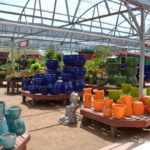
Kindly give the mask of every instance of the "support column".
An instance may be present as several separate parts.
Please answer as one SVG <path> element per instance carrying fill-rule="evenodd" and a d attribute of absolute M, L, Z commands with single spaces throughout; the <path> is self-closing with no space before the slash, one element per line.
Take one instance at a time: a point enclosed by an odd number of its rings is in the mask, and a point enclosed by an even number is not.
<path fill-rule="evenodd" d="M 140 67 L 139 82 L 139 97 L 143 96 L 143 92 L 144 78 L 144 71 L 145 57 L 145 11 L 143 8 L 141 11 L 141 26 L 142 34 L 140 36 L 141 44 L 140 59 Z"/>
<path fill-rule="evenodd" d="M 14 40 L 12 36 L 11 41 L 11 67 L 13 70 L 14 66 L 14 50 L 13 46 Z"/>

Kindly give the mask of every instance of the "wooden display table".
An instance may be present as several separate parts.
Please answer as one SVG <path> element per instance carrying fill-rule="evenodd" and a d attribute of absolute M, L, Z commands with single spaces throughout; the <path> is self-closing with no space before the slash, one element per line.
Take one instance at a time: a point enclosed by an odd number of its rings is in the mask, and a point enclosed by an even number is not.
<path fill-rule="evenodd" d="M 96 112 L 91 108 L 87 108 L 81 107 L 80 114 L 83 115 L 82 125 L 87 125 L 88 121 L 88 119 L 97 120 L 95 121 L 101 122 L 110 126 L 111 128 L 111 134 L 114 138 L 116 136 L 117 128 L 120 127 L 129 127 L 142 128 L 149 127 L 150 125 L 150 115 L 146 114 L 142 116 L 135 116 L 129 117 L 125 117 L 122 119 L 116 119 L 113 117 L 104 117 L 102 112 Z"/>
<path fill-rule="evenodd" d="M 32 106 L 35 106 L 36 105 L 36 101 L 41 100 L 63 100 L 63 104 L 66 105 L 68 100 L 70 99 L 70 94 L 65 94 L 53 95 L 49 95 L 35 94 L 30 94 L 30 92 L 28 91 L 23 91 L 21 92 L 22 96 L 22 102 L 25 103 L 26 102 L 26 98 L 28 97 L 32 99 Z M 78 93 L 81 101 L 82 99 L 83 101 L 83 93 Z"/>
<path fill-rule="evenodd" d="M 30 138 L 30 134 L 27 132 L 24 133 L 24 134 L 17 136 L 16 141 L 16 143 L 13 149 L 10 150 L 27 150 L 27 143 L 29 142 Z M 6 150 L 1 146 L 0 146 L 0 150 Z"/>
<path fill-rule="evenodd" d="M 6 80 L 7 82 L 7 94 L 11 94 L 9 93 L 13 94 L 17 94 L 20 93 L 19 90 L 20 85 L 22 89 L 23 87 L 23 83 L 22 79 L 18 80 L 12 80 L 8 79 Z M 11 89 L 11 93 L 10 91 Z M 20 84 L 19 85 L 19 83 L 20 83 Z"/>
<path fill-rule="evenodd" d="M 0 86 L 5 86 L 8 85 L 3 83 L 7 81 L 6 79 L 0 79 Z"/>

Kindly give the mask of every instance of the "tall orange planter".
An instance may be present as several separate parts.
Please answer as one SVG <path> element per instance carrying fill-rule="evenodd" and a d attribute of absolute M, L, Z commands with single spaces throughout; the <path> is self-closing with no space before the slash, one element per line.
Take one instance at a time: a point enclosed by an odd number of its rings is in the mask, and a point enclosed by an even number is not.
<path fill-rule="evenodd" d="M 97 90 L 95 93 L 96 98 L 99 99 L 104 99 L 104 91 L 102 90 Z"/>
<path fill-rule="evenodd" d="M 91 102 L 92 94 L 84 94 L 84 107 L 89 108 L 91 107 Z"/>
<path fill-rule="evenodd" d="M 84 94 L 88 94 L 86 93 L 91 94 L 92 92 L 92 88 L 84 88 Z"/>
<path fill-rule="evenodd" d="M 119 119 L 125 118 L 124 117 L 126 109 L 126 106 L 122 104 L 116 104 L 114 105 L 113 106 L 113 110 L 114 118 Z"/>
<path fill-rule="evenodd" d="M 133 112 L 132 103 L 128 103 L 130 104 L 125 104 L 126 107 L 125 116 L 128 116 L 129 117 L 133 115 Z"/>
<path fill-rule="evenodd" d="M 131 103 L 131 96 L 125 95 L 126 96 L 122 96 L 122 97 L 124 104 L 128 104 Z"/>
<path fill-rule="evenodd" d="M 143 103 L 138 101 L 139 102 L 134 102 L 133 105 L 133 114 L 136 115 L 143 115 L 144 113 L 144 104 Z"/>
<path fill-rule="evenodd" d="M 102 111 L 104 106 L 104 101 L 102 101 L 94 100 L 93 105 L 95 111 Z"/>
<path fill-rule="evenodd" d="M 105 107 L 103 112 L 103 116 L 110 117 L 112 116 L 112 108 Z"/>
<path fill-rule="evenodd" d="M 117 104 L 124 104 L 124 102 L 122 98 L 118 99 L 117 100 Z"/>
<path fill-rule="evenodd" d="M 112 108 L 113 100 L 114 99 L 104 99 L 104 103 L 105 107 Z"/>

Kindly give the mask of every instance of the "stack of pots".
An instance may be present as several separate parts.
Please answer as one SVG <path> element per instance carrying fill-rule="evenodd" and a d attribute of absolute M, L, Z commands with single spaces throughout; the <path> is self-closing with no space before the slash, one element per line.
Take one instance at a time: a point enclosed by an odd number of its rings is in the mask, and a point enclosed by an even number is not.
<path fill-rule="evenodd" d="M 90 108 L 92 105 L 92 88 L 84 88 L 84 107 L 86 108 Z"/>
<path fill-rule="evenodd" d="M 84 55 L 64 55 L 63 57 L 63 61 L 65 65 L 63 75 L 62 73 L 63 77 L 62 75 L 64 81 L 65 81 L 63 76 L 69 76 L 70 74 L 70 81 L 66 81 L 68 82 L 72 81 L 73 90 L 76 92 L 83 92 L 83 88 L 85 87 L 85 83 L 83 79 L 86 72 L 86 70 L 84 66 L 86 60 L 86 56 Z M 71 83 L 67 83 L 68 84 L 71 88 Z M 66 86 L 65 84 L 64 86 Z"/>
<path fill-rule="evenodd" d="M 126 67 L 126 73 L 127 77 L 126 82 L 130 84 L 132 84 L 132 85 L 137 83 L 137 77 L 136 79 L 137 71 L 137 59 L 133 57 L 128 57 L 125 59 Z"/>
<path fill-rule="evenodd" d="M 13 106 L 9 108 L 8 108 L 6 112 L 7 117 L 7 121 L 9 129 L 10 132 L 16 134 L 16 135 L 20 135 L 24 133 L 25 131 L 25 126 L 24 122 L 22 118 L 20 118 L 21 112 L 21 107 L 17 106 Z"/>
<path fill-rule="evenodd" d="M 103 116 L 107 117 L 111 117 L 112 115 L 112 109 L 113 99 L 104 99 L 104 105 Z"/>

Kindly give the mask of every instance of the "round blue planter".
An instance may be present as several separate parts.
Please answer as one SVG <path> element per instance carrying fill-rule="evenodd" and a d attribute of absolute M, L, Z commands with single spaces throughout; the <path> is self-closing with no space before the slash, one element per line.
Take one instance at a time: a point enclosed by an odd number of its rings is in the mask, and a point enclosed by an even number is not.
<path fill-rule="evenodd" d="M 54 85 L 50 84 L 46 87 L 48 88 L 47 91 L 48 89 L 48 94 L 52 94 L 52 90 L 53 86 Z"/>
<path fill-rule="evenodd" d="M 62 92 L 62 83 L 64 82 L 56 82 L 53 86 L 51 90 L 51 94 L 58 95 L 56 94 L 61 94 Z"/>
<path fill-rule="evenodd" d="M 9 132 L 7 122 L 5 118 L 5 117 L 2 119 L 0 119 L 0 135 L 5 134 L 3 133 L 8 133 Z"/>
<path fill-rule="evenodd" d="M 76 68 L 67 67 L 69 68 L 65 67 L 64 70 L 65 73 L 67 73 L 71 74 L 71 78 L 74 79 L 78 79 L 76 80 L 83 79 L 86 72 L 86 70 L 83 66 L 83 68 L 79 68 L 75 67 Z"/>
<path fill-rule="evenodd" d="M 38 86 L 34 85 L 30 85 L 29 87 L 29 91 L 31 94 L 35 94 L 39 92 L 39 90 Z"/>
<path fill-rule="evenodd" d="M 9 125 L 9 130 L 11 133 L 15 133 L 16 135 L 20 135 L 24 133 L 25 131 L 25 126 L 24 122 L 20 117 L 19 119 L 15 119 L 15 120 L 10 119 L 9 122 L 8 127 Z"/>
<path fill-rule="evenodd" d="M 0 138 L 1 144 L 5 149 L 12 149 L 14 146 L 16 142 L 16 134 L 12 133 L 6 133 L 2 135 L 1 136 Z"/>
<path fill-rule="evenodd" d="M 0 101 L 0 118 L 1 120 L 4 116 L 5 112 L 5 102 L 4 101 Z"/>
<path fill-rule="evenodd" d="M 17 106 L 13 106 L 8 109 L 9 115 L 9 119 L 18 119 L 20 117 L 22 109 L 20 108 L 22 107 Z"/>
<path fill-rule="evenodd" d="M 84 80 L 74 80 L 73 82 L 72 80 L 73 87 L 75 92 L 83 92 L 84 87 L 85 89 L 85 84 Z"/>
<path fill-rule="evenodd" d="M 63 82 L 62 85 L 62 92 L 65 94 L 71 94 L 73 91 L 73 87 L 72 82 Z"/>
<path fill-rule="evenodd" d="M 58 67 L 58 61 L 56 60 L 47 60 L 46 62 L 46 66 L 48 70 L 56 70 Z"/>
<path fill-rule="evenodd" d="M 62 80 L 65 82 L 67 82 L 71 80 L 71 74 L 67 73 L 62 73 L 61 77 L 62 75 Z"/>
<path fill-rule="evenodd" d="M 35 76 L 35 78 L 44 78 L 45 74 L 43 73 L 36 73 Z"/>
<path fill-rule="evenodd" d="M 45 81 L 49 84 L 54 84 L 57 80 L 57 75 L 55 74 L 45 74 Z"/>
<path fill-rule="evenodd" d="M 86 55 L 64 55 L 63 57 L 63 61 L 66 66 L 79 67 L 83 67 L 85 63 L 86 59 Z"/>
<path fill-rule="evenodd" d="M 48 93 L 48 86 L 41 86 L 40 85 L 39 90 L 42 95 L 47 95 Z"/>

